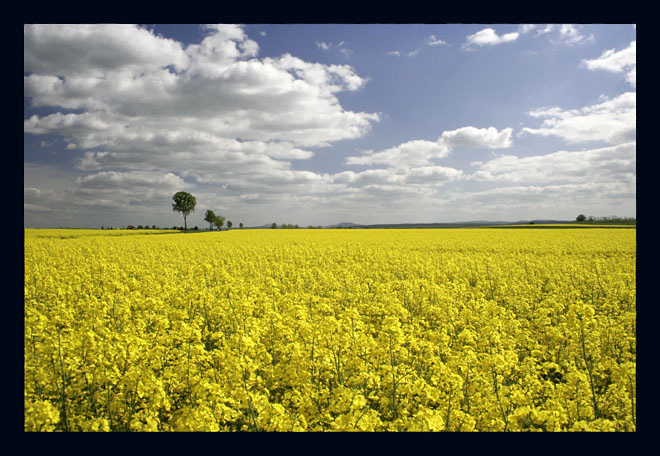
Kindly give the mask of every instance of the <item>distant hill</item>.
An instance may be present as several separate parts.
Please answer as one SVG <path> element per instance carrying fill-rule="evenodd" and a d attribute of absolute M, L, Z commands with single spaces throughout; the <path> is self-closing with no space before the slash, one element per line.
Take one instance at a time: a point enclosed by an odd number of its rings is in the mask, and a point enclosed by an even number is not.
<path fill-rule="evenodd" d="M 616 221 L 588 221 L 577 223 L 573 220 L 560 220 L 537 219 L 533 220 L 505 221 L 486 221 L 482 220 L 461 222 L 425 223 L 374 224 L 370 224 L 364 225 L 351 222 L 342 222 L 332 225 L 323 226 L 324 229 L 395 229 L 454 228 L 483 227 L 494 227 L 504 225 L 530 225 L 573 224 L 578 225 L 601 224 L 603 225 L 621 223 Z M 273 224 L 264 224 L 264 225 L 252 227 L 245 227 L 248 229 L 270 229 Z M 635 225 L 635 220 L 626 224 Z M 300 226 L 300 228 L 307 228 L 307 226 Z M 277 229 L 281 229 L 280 224 Z"/>
<path fill-rule="evenodd" d="M 244 227 L 244 229 L 264 229 L 268 228 L 269 230 L 272 226 L 272 222 L 271 224 L 265 224 L 260 226 Z"/>
<path fill-rule="evenodd" d="M 346 228 L 363 227 L 363 225 L 359 225 L 351 222 L 343 222 L 333 225 L 326 226 L 323 228 Z"/>
<path fill-rule="evenodd" d="M 336 225 L 327 226 L 326 228 L 355 228 L 378 229 L 408 229 L 413 228 L 418 229 L 431 228 L 454 228 L 495 226 L 504 225 L 527 225 L 533 222 L 535 224 L 549 224 L 570 223 L 565 221 L 549 220 L 536 220 L 532 221 L 518 221 L 514 222 L 508 221 L 476 221 L 456 222 L 434 223 L 411 223 L 389 224 L 378 224 L 360 225 L 348 222 L 343 222 Z"/>

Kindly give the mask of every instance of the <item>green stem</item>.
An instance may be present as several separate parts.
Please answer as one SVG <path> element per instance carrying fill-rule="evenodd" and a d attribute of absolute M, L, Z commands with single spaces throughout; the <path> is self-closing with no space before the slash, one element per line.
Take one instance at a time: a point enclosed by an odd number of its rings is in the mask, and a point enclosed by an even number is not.
<path fill-rule="evenodd" d="M 62 411 L 64 419 L 64 423 L 65 431 L 68 432 L 69 430 L 68 420 L 66 406 L 66 376 L 64 368 L 63 357 L 61 349 L 61 340 L 60 333 L 61 329 L 58 327 L 58 350 L 61 368 L 62 386 L 61 391 Z"/>
<path fill-rule="evenodd" d="M 596 393 L 594 383 L 592 371 L 592 366 L 588 359 L 586 351 L 585 338 L 583 329 L 581 329 L 581 340 L 582 352 L 589 378 L 594 408 L 594 418 L 596 419 L 600 417 L 600 415 Z"/>
<path fill-rule="evenodd" d="M 393 353 L 392 342 L 392 338 L 390 334 L 389 338 L 390 360 L 392 371 L 392 381 L 393 385 L 392 396 L 392 408 L 394 416 L 394 420 L 398 419 L 398 407 L 396 401 L 397 396 L 396 395 L 396 388 L 397 384 L 395 372 L 394 358 Z"/>

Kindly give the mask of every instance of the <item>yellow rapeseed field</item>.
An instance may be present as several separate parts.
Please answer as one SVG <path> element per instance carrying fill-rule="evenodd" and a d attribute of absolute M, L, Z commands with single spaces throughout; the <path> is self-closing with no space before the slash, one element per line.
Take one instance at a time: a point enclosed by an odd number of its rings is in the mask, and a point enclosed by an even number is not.
<path fill-rule="evenodd" d="M 636 229 L 535 229 L 331 230 L 240 230 L 184 234 L 147 231 L 25 230 L 24 337 L 25 431 L 636 431 Z"/>

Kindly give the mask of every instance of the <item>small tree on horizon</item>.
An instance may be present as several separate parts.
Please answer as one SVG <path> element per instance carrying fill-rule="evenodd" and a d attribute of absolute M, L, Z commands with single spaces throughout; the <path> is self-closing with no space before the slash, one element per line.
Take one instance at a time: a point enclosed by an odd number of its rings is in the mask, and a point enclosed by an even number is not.
<path fill-rule="evenodd" d="M 213 211 L 209 209 L 206 212 L 204 220 L 208 222 L 210 225 L 210 230 L 212 230 L 215 218 L 216 218 L 216 216 Z"/>
<path fill-rule="evenodd" d="M 243 224 L 241 221 L 239 224 L 239 228 L 242 229 L 244 225 Z"/>
<path fill-rule="evenodd" d="M 582 222 L 586 220 L 587 219 L 585 215 L 581 214 L 577 216 L 576 219 L 577 222 Z"/>
<path fill-rule="evenodd" d="M 184 220 L 184 231 L 187 231 L 187 217 L 190 213 L 194 211 L 196 204 L 196 198 L 192 194 L 185 192 L 181 191 L 176 193 L 173 197 L 173 202 L 172 207 L 174 211 L 182 213 Z"/>
<path fill-rule="evenodd" d="M 273 224 L 271 226 L 272 229 L 276 229 L 277 227 L 277 225 L 274 221 Z"/>
<path fill-rule="evenodd" d="M 221 230 L 223 225 L 224 225 L 225 219 L 225 217 L 221 216 L 216 216 L 214 219 L 213 224 L 218 227 L 219 230 Z"/>
<path fill-rule="evenodd" d="M 228 220 L 227 223 L 227 228 L 230 229 L 232 228 L 232 224 L 231 220 Z"/>

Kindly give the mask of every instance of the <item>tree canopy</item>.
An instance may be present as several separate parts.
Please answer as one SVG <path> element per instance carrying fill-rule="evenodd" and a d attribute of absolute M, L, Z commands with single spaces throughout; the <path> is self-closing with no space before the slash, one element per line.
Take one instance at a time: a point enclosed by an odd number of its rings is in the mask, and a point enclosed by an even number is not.
<path fill-rule="evenodd" d="M 215 218 L 213 224 L 218 227 L 219 230 L 221 230 L 222 226 L 223 226 L 225 221 L 225 217 L 221 216 L 215 216 Z"/>
<path fill-rule="evenodd" d="M 177 212 L 181 212 L 184 218 L 184 230 L 187 231 L 187 217 L 190 213 L 194 211 L 196 204 L 196 199 L 191 193 L 181 191 L 176 193 L 173 197 L 174 202 L 172 205 L 173 210 Z"/>
<path fill-rule="evenodd" d="M 208 222 L 210 225 L 210 226 L 211 231 L 216 217 L 215 212 L 209 209 L 206 212 L 204 220 Z"/>

